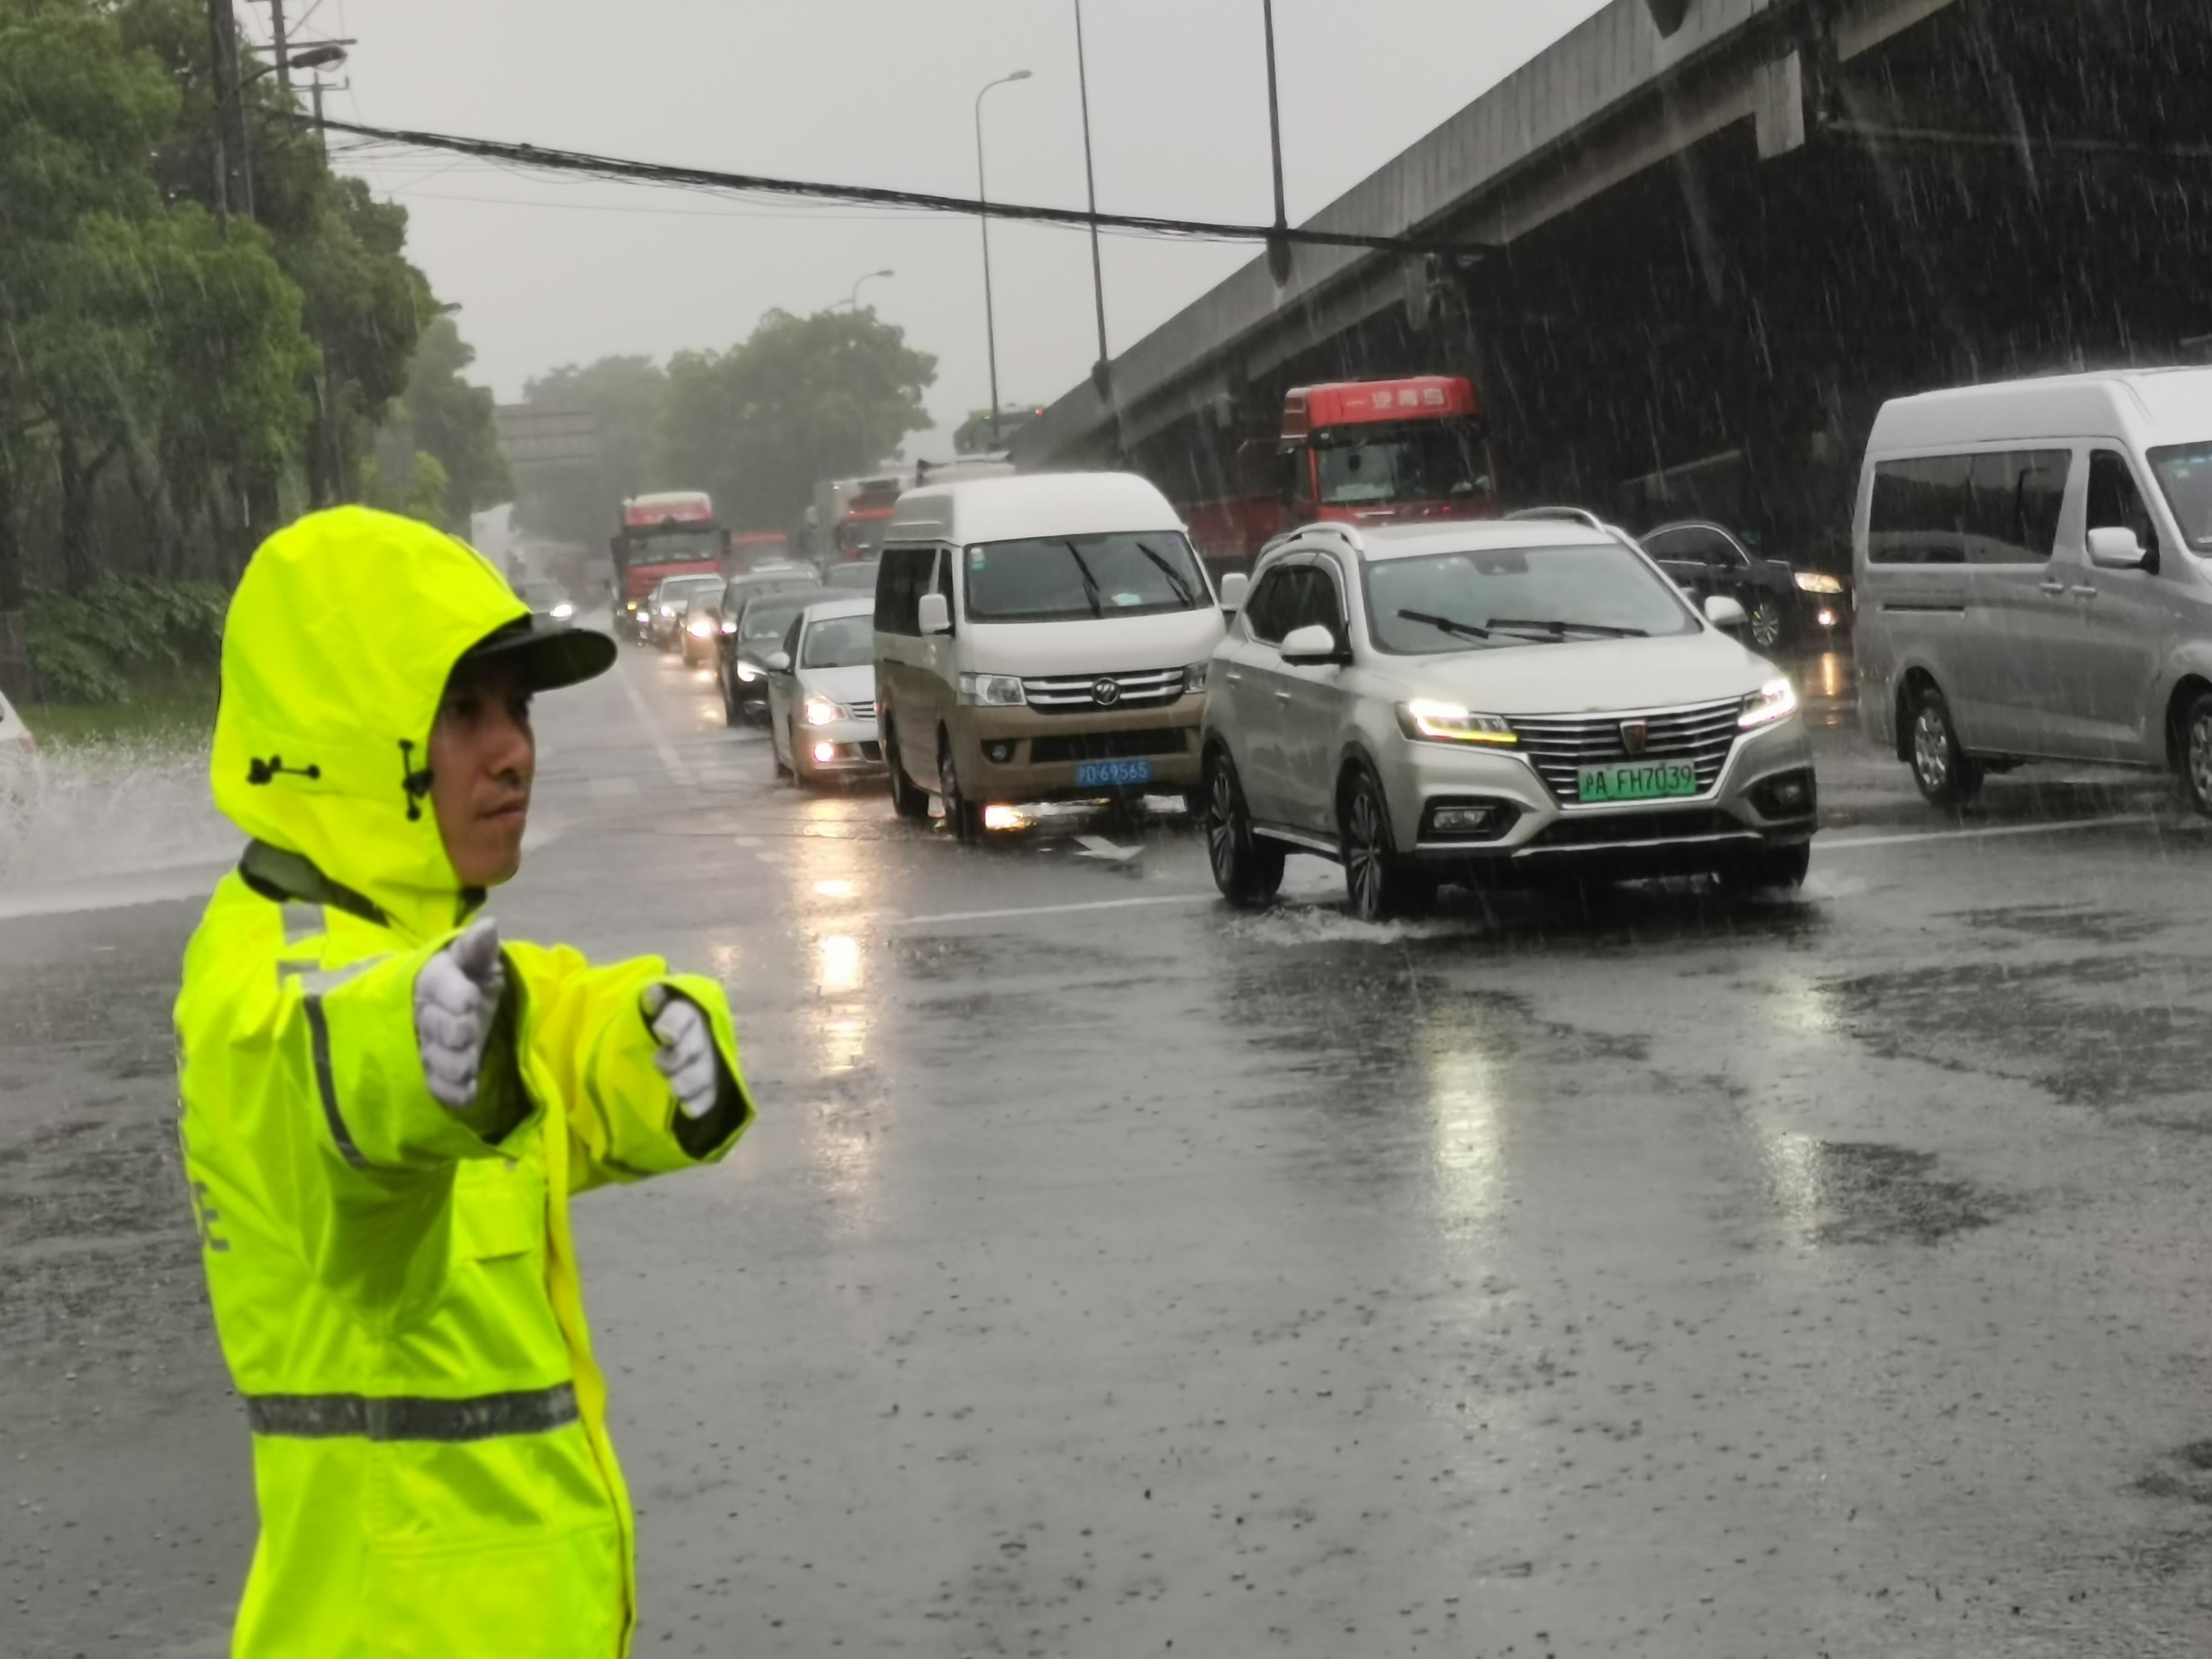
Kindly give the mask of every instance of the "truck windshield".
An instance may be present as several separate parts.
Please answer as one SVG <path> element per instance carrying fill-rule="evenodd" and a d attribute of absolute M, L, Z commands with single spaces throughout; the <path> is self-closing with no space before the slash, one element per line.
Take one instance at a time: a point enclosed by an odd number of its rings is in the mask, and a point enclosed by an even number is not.
<path fill-rule="evenodd" d="M 624 566 L 693 563 L 720 559 L 721 554 L 719 532 L 711 528 L 689 528 L 678 530 L 664 530 L 647 534 L 633 532 L 623 539 Z"/>
<path fill-rule="evenodd" d="M 966 609 L 969 619 L 978 622 L 1030 622 L 1142 615 L 1194 610 L 1212 600 L 1189 544 L 1180 532 L 1106 533 L 1022 539 L 971 545 L 965 550 Z"/>
<path fill-rule="evenodd" d="M 1488 495 L 1492 489 L 1480 427 L 1473 422 L 1437 421 L 1357 428 L 1339 428 L 1326 435 L 1319 451 L 1320 502 L 1330 506 L 1463 500 Z"/>
<path fill-rule="evenodd" d="M 1370 633 L 1378 649 L 1402 655 L 1539 644 L 1549 636 L 1570 640 L 1615 635 L 1659 635 L 1690 633 L 1698 624 L 1675 590 L 1628 550 L 1613 543 L 1488 550 L 1377 560 L 1369 564 L 1366 577 Z"/>
<path fill-rule="evenodd" d="M 2154 447 L 2148 453 L 2162 493 L 2191 550 L 2199 553 L 2212 552 L 2212 441 Z"/>

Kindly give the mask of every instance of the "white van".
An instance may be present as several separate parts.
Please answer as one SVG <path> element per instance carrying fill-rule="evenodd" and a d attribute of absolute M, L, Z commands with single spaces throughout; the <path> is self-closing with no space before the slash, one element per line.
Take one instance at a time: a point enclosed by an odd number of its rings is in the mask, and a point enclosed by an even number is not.
<path fill-rule="evenodd" d="M 2197 810 L 2212 816 L 2212 369 L 2176 368 L 2074 375 L 1978 386 L 1893 400 L 1879 412 L 1865 457 L 1855 514 L 1856 634 L 1863 727 L 1910 766 L 1923 796 L 1947 805 L 1972 796 L 1986 773 L 2044 758 L 2175 769 Z"/>
<path fill-rule="evenodd" d="M 981 836 L 985 804 L 1164 793 L 1195 795 L 1206 665 L 1225 629 L 1216 595 L 1174 509 L 1155 487 L 1135 475 L 1061 473 L 979 478 L 912 489 L 902 496 L 884 537 L 877 588 L 874 652 L 881 738 L 894 801 L 902 817 L 923 817 L 935 793 L 963 840 Z"/>

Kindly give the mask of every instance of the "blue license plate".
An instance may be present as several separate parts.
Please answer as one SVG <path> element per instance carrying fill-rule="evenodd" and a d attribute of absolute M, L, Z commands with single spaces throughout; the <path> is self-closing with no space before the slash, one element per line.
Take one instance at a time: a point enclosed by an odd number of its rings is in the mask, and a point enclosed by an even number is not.
<path fill-rule="evenodd" d="M 1152 763 L 1146 759 L 1080 762 L 1075 765 L 1075 782 L 1078 787 L 1116 787 L 1146 784 L 1152 781 Z"/>

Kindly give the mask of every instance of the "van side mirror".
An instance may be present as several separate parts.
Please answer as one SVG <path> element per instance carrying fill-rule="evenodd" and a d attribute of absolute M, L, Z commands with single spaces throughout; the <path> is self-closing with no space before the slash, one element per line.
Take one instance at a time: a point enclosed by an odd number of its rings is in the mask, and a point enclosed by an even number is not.
<path fill-rule="evenodd" d="M 1285 664 L 1296 666 L 1316 666 L 1350 662 L 1352 656 L 1327 626 L 1311 623 L 1291 631 L 1281 642 L 1280 653 Z"/>
<path fill-rule="evenodd" d="M 2091 563 L 2098 568 L 2110 569 L 2138 569 L 2148 563 L 2148 556 L 2133 528 L 2109 526 L 2087 531 L 2087 544 Z"/>
<path fill-rule="evenodd" d="M 951 631 L 951 621 L 949 605 L 945 596 L 941 593 L 932 592 L 920 595 L 918 608 L 919 631 L 925 636 L 946 635 Z"/>
<path fill-rule="evenodd" d="M 1220 608 L 1226 613 L 1237 613 L 1242 610 L 1250 586 L 1250 579 L 1245 573 L 1227 574 L 1221 580 L 1219 592 Z"/>
<path fill-rule="evenodd" d="M 1747 625 L 1748 617 L 1741 604 L 1733 597 L 1726 595 L 1714 595 L 1705 601 L 1704 608 L 1705 617 L 1712 626 L 1725 630 L 1741 629 Z"/>

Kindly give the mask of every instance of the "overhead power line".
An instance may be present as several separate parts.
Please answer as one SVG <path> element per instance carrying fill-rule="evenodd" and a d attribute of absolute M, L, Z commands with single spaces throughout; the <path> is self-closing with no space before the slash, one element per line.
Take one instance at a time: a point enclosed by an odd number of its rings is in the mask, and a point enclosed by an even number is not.
<path fill-rule="evenodd" d="M 972 216 L 979 214 L 1006 220 L 1185 237 L 1355 249 L 1413 255 L 1474 256 L 1487 251 L 1485 244 L 1414 236 L 1409 237 L 1111 213 L 973 199 L 933 193 L 744 174 L 599 155 L 511 142 L 378 127 L 328 118 L 323 128 L 374 142 L 476 156 L 532 168 L 581 174 L 599 179 L 695 189 L 745 192 Z M 291 118 L 313 124 L 313 117 L 297 113 Z"/>

